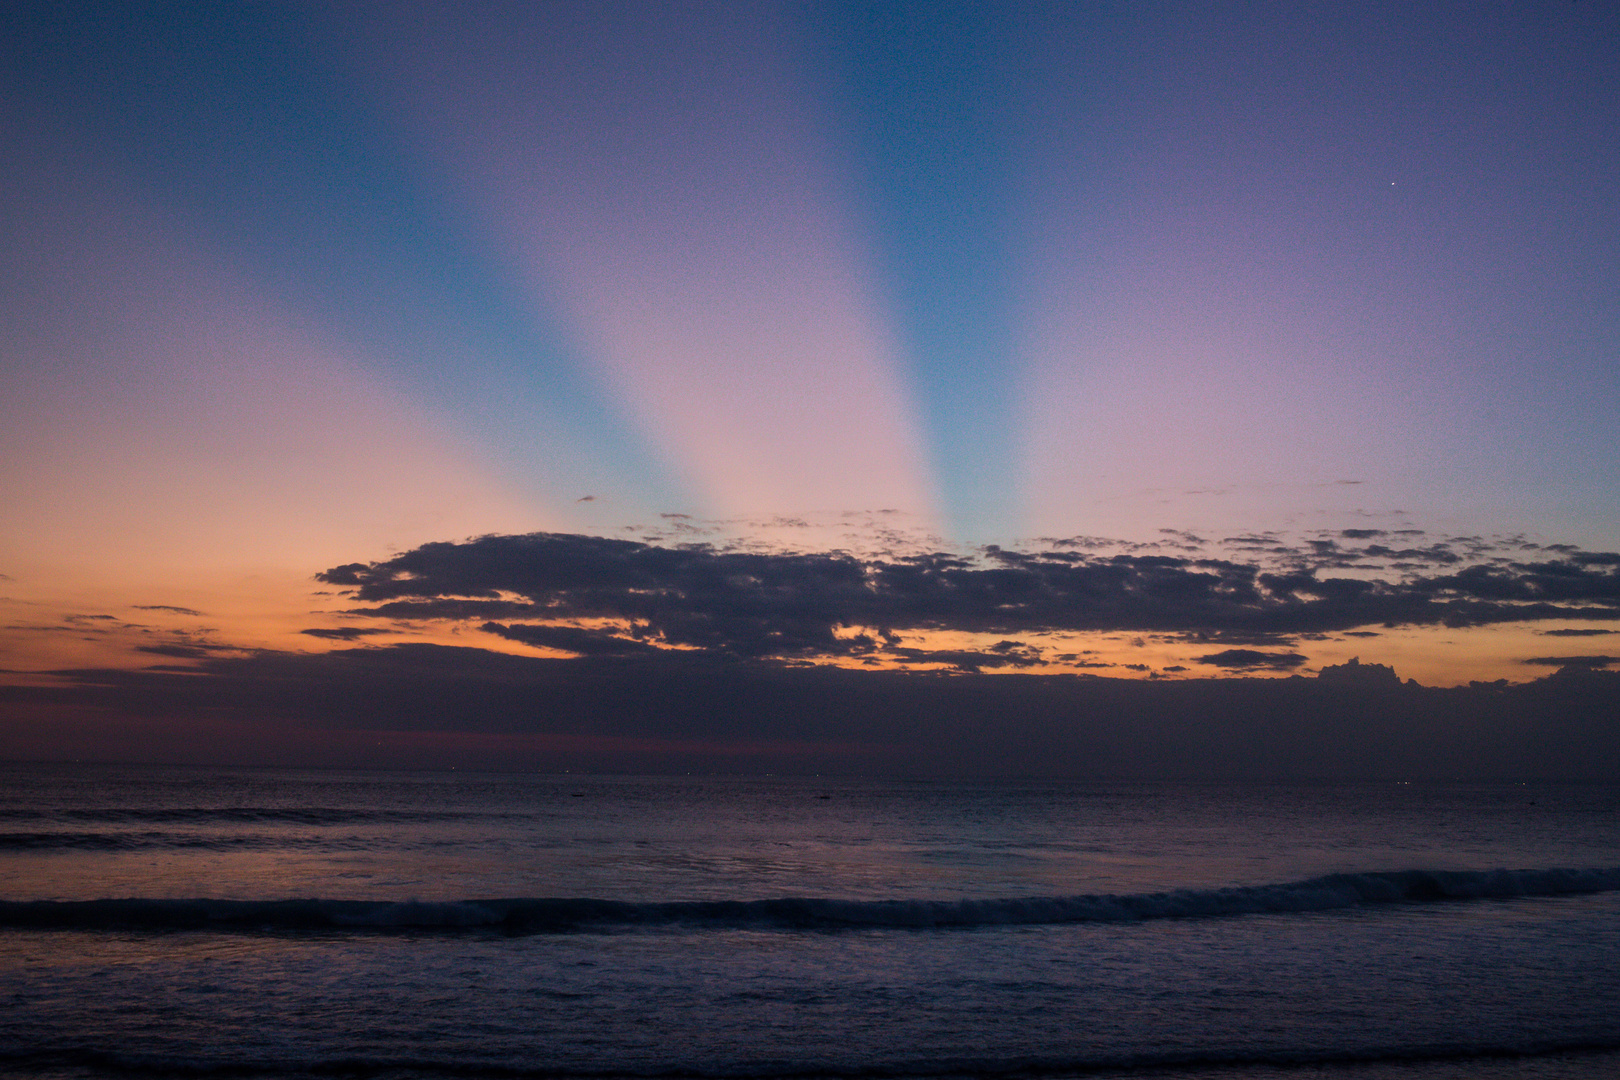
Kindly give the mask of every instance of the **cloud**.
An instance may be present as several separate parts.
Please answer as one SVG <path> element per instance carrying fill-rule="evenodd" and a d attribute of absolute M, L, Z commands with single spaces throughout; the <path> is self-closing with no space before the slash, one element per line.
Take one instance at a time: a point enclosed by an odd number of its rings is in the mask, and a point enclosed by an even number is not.
<path fill-rule="evenodd" d="M 369 627 L 341 627 L 337 628 L 310 628 L 299 631 L 301 634 L 328 640 L 352 641 L 362 637 L 390 633 L 388 629 Z"/>
<path fill-rule="evenodd" d="M 536 625 L 532 624 L 505 625 L 487 621 L 479 629 L 504 638 L 530 645 L 570 652 L 580 656 L 623 656 L 656 651 L 644 642 L 606 632 L 571 626 Z"/>
<path fill-rule="evenodd" d="M 887 650 L 888 654 L 916 663 L 943 663 L 959 671 L 976 673 L 985 668 L 1026 668 L 1045 665 L 1049 662 L 1043 658 L 1040 650 L 1018 641 L 1004 640 L 985 650 L 927 649 L 893 647 Z"/>
<path fill-rule="evenodd" d="M 405 600 L 389 602 L 366 608 L 347 609 L 343 614 L 379 617 L 405 622 L 420 622 L 440 620 L 504 619 L 546 616 L 547 612 L 542 605 L 520 601 L 470 599 L 457 598 L 449 599 Z"/>
<path fill-rule="evenodd" d="M 1601 668 L 1620 662 L 1620 658 L 1606 655 L 1576 655 L 1574 656 L 1551 656 L 1528 658 L 1520 662 L 1529 665 L 1561 667 Z"/>
<path fill-rule="evenodd" d="M 1012 676 L 807 666 L 665 651 L 566 659 L 502 654 L 480 649 L 411 643 L 319 653 L 266 651 L 200 658 L 193 667 L 137 670 L 98 668 L 54 672 L 54 686 L 0 686 L 0 749 L 13 757 L 63 753 L 62 710 L 72 710 L 107 745 L 127 746 L 135 758 L 254 763 L 361 764 L 389 761 L 409 766 L 630 771 L 769 770 L 880 772 L 886 774 L 1178 778 L 1609 778 L 1620 765 L 1620 672 L 1571 667 L 1521 685 L 1431 688 L 1390 680 L 1205 678 L 1155 681 L 1035 672 Z"/>
<path fill-rule="evenodd" d="M 1308 658 L 1298 653 L 1272 653 L 1246 649 L 1232 649 L 1196 658 L 1198 663 L 1232 669 L 1255 670 L 1260 669 L 1289 670 L 1305 664 Z"/>
<path fill-rule="evenodd" d="M 236 646 L 189 641 L 182 643 L 168 643 L 139 645 L 133 646 L 137 652 L 182 659 L 203 659 L 219 654 L 228 654 L 239 653 L 244 651 Z"/>
<path fill-rule="evenodd" d="M 1579 637 L 1598 636 L 1615 634 L 1620 632 L 1612 629 L 1584 628 L 1564 628 L 1551 630 L 1537 631 L 1543 636 L 1566 637 Z"/>
<path fill-rule="evenodd" d="M 975 553 L 874 554 L 737 551 L 702 543 L 664 544 L 583 535 L 538 533 L 427 544 L 384 561 L 336 566 L 316 576 L 323 582 L 346 588 L 360 604 L 347 614 L 411 621 L 477 620 L 508 639 L 596 655 L 656 648 L 694 650 L 733 657 L 789 660 L 870 655 L 884 633 L 946 631 L 1001 635 L 1098 631 L 1163 633 L 1220 643 L 1288 646 L 1293 638 L 1399 625 L 1464 627 L 1506 622 L 1620 618 L 1620 555 L 1569 550 L 1533 562 L 1509 558 L 1520 546 L 1463 537 L 1416 549 L 1346 549 L 1333 539 L 1291 545 L 1267 536 L 1264 554 L 1233 558 L 1139 552 L 1108 553 L 1055 544 L 1033 552 L 992 546 Z M 1335 573 L 1374 550 L 1409 561 L 1401 576 Z M 1031 655 L 968 652 L 939 661 L 970 667 L 1034 665 Z M 1293 653 L 1268 653 L 1265 661 L 1204 662 L 1235 668 L 1298 666 Z M 609 623 L 623 629 L 578 631 L 580 623 Z M 1216 656 L 1250 655 L 1237 648 Z"/>
<path fill-rule="evenodd" d="M 1279 648 L 1291 648 L 1295 646 L 1300 635 L 1238 630 L 1197 630 L 1185 633 L 1164 635 L 1162 640 L 1174 643 L 1201 645 L 1253 646 Z M 1146 643 L 1137 641 L 1138 646 Z"/>
<path fill-rule="evenodd" d="M 163 605 L 131 605 L 135 610 L 156 611 L 164 611 L 189 616 L 201 617 L 203 613 L 189 608 L 171 605 Z"/>

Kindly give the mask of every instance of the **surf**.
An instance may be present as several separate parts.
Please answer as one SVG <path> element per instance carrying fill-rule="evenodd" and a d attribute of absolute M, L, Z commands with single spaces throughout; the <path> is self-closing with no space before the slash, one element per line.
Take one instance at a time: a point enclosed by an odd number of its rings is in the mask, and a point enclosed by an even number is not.
<path fill-rule="evenodd" d="M 454 901 L 289 899 L 121 898 L 69 901 L 0 901 L 0 927 L 83 930 L 225 930 L 241 932 L 349 931 L 353 932 L 472 931 L 530 934 L 684 926 L 711 929 L 830 930 L 920 930 L 1216 918 L 1329 911 L 1368 906 L 1571 896 L 1620 890 L 1620 868 L 1486 870 L 1420 870 L 1337 873 L 1284 883 L 1145 893 L 946 900 L 857 900 L 801 897 L 652 902 L 560 897 L 473 899 Z"/>

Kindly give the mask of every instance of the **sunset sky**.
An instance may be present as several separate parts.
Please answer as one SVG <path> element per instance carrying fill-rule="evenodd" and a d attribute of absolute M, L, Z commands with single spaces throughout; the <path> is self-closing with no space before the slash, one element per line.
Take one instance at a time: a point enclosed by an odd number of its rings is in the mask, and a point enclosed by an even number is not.
<path fill-rule="evenodd" d="M 85 696 L 98 687 L 234 678 L 242 664 L 308 665 L 417 656 L 475 672 L 507 655 L 556 673 L 641 661 L 831 666 L 964 680 L 1072 673 L 1144 680 L 1309 675 L 1357 656 L 1434 687 L 1620 665 L 1620 5 L 1589 0 L 1512 3 L 34 3 L 1 12 L 0 229 L 0 731 L 0 756 L 131 752 L 105 725 L 131 710 L 180 732 L 196 715 Z M 236 702 L 239 733 L 267 721 Z"/>

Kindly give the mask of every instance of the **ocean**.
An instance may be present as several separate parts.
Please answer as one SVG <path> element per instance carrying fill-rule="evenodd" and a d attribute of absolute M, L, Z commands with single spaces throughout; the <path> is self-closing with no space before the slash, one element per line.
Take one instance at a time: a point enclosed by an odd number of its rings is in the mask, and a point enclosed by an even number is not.
<path fill-rule="evenodd" d="M 33 1078 L 192 1076 L 260 1078 L 621 1077 L 1113 1077 L 1421 1080 L 1620 1077 L 1620 787 L 1495 784 L 1280 785 L 897 781 L 792 777 L 657 777 L 304 771 L 9 764 L 0 777 L 0 1073 Z"/>

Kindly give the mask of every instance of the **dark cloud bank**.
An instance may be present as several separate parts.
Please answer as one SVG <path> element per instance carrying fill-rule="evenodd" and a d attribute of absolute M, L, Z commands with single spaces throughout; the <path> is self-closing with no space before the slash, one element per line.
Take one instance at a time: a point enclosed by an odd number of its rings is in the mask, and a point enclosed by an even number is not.
<path fill-rule="evenodd" d="M 1620 555 L 1514 546 L 1499 550 L 1476 540 L 1397 548 L 1376 542 L 1348 548 L 1331 538 L 1293 547 L 1268 542 L 1260 560 L 1135 553 L 1100 555 L 1061 546 L 1033 553 L 991 547 L 974 559 L 938 553 L 862 559 L 847 555 L 732 552 L 701 545 L 666 547 L 626 540 L 562 534 L 530 534 L 425 545 L 384 562 L 338 566 L 318 576 L 370 606 L 352 614 L 413 621 L 481 620 L 489 631 L 512 639 L 594 655 L 634 653 L 652 643 L 748 658 L 870 656 L 895 643 L 895 631 L 953 630 L 1006 635 L 1070 631 L 1152 632 L 1231 644 L 1290 644 L 1295 637 L 1377 626 L 1440 625 L 1459 628 L 1530 620 L 1620 620 Z M 571 628 L 566 636 L 546 624 L 565 620 L 614 620 L 617 630 Z M 1296 666 L 1264 657 L 1257 663 L 1222 666 Z M 1357 540 L 1377 539 L 1376 530 L 1349 530 Z"/>
<path fill-rule="evenodd" d="M 341 565 L 319 576 L 354 597 L 347 616 L 366 625 L 312 634 L 350 644 L 326 653 L 210 653 L 140 670 L 61 671 L 62 685 L 0 689 L 13 756 L 106 756 L 270 763 L 631 771 L 761 771 L 1058 776 L 1083 778 L 1612 779 L 1620 768 L 1620 676 L 1607 655 L 1525 658 L 1532 665 L 1569 662 L 1525 683 L 1423 688 L 1376 664 L 1347 665 L 1293 678 L 1242 678 L 1233 674 L 1300 670 L 1311 636 L 1391 624 L 1477 625 L 1526 619 L 1604 621 L 1620 618 L 1620 557 L 1539 548 L 1529 560 L 1476 544 L 1466 565 L 1435 544 L 1397 576 L 1329 572 L 1390 557 L 1327 545 L 1270 549 L 1266 563 L 1143 553 L 1099 556 L 1055 545 L 1037 555 L 992 549 L 976 560 L 941 554 L 860 559 L 837 554 L 764 554 L 544 534 L 427 545 L 382 563 Z M 1061 630 L 1121 631 L 1183 641 L 1212 677 L 1136 681 L 1045 669 L 1055 659 L 1086 668 L 1086 657 L 1052 652 L 1040 635 Z M 484 634 L 573 655 L 564 658 L 415 643 L 364 647 L 365 630 L 449 622 L 476 643 Z M 1007 636 L 980 650 L 919 649 L 920 631 L 952 629 Z M 874 661 L 873 667 L 836 667 L 805 662 L 828 657 Z M 952 666 L 940 672 L 892 668 L 921 659 Z"/>
<path fill-rule="evenodd" d="M 1612 780 L 1620 768 L 1620 673 L 1576 666 L 1524 684 L 1434 688 L 1405 683 L 1377 664 L 1325 670 L 1318 678 L 1223 678 L 1151 681 L 1064 675 L 941 674 L 793 666 L 709 656 L 647 655 L 542 659 L 423 643 L 312 654 L 274 653 L 202 660 L 200 670 L 74 671 L 72 686 L 0 688 L 0 701 L 13 715 L 11 756 L 106 755 L 151 760 L 603 771 L 764 771 L 1101 778 L 1562 779 Z M 57 717 L 63 709 L 90 719 L 99 742 L 72 745 Z M 31 729 L 49 754 L 18 741 Z"/>

